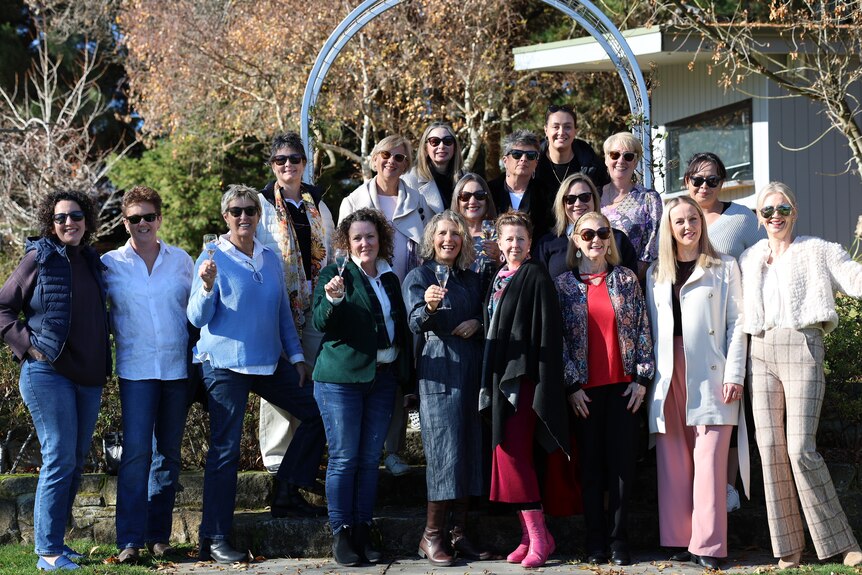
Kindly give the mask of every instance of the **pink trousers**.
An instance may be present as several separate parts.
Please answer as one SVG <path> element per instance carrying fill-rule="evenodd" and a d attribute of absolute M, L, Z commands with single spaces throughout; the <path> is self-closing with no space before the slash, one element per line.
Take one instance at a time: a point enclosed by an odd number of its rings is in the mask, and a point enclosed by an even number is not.
<path fill-rule="evenodd" d="M 726 476 L 729 445 L 733 425 L 686 425 L 686 401 L 685 360 L 681 336 L 674 339 L 674 370 L 670 390 L 664 406 L 666 433 L 656 435 L 660 539 L 662 547 L 686 547 L 693 554 L 722 558 L 727 556 Z"/>

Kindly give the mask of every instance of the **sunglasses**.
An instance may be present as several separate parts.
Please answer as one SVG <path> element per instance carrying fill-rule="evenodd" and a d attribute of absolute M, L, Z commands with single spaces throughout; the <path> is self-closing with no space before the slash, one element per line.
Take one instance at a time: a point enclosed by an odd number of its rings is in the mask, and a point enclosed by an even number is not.
<path fill-rule="evenodd" d="M 258 214 L 258 210 L 256 206 L 247 206 L 243 207 L 234 207 L 228 208 L 227 212 L 235 218 L 239 218 L 244 212 L 247 217 L 253 217 Z"/>
<path fill-rule="evenodd" d="M 637 153 L 632 152 L 609 151 L 608 156 L 613 160 L 618 160 L 622 156 L 624 160 L 630 162 L 634 160 L 637 156 Z"/>
<path fill-rule="evenodd" d="M 610 237 L 611 233 L 610 228 L 606 227 L 602 227 L 597 230 L 586 228 L 581 230 L 579 235 L 582 240 L 588 242 L 592 241 L 597 235 L 601 240 L 606 240 Z"/>
<path fill-rule="evenodd" d="M 592 193 L 588 193 L 574 194 L 566 195 L 563 199 L 566 205 L 570 206 L 575 204 L 577 200 L 583 203 L 588 203 L 592 198 Z"/>
<path fill-rule="evenodd" d="M 516 160 L 520 160 L 525 155 L 528 161 L 533 161 L 538 160 L 539 152 L 535 151 L 528 151 L 516 149 L 512 149 L 506 154 L 510 156 Z"/>
<path fill-rule="evenodd" d="M 477 191 L 475 192 L 459 192 L 458 199 L 462 202 L 468 202 L 471 198 L 475 198 L 478 201 L 482 201 L 486 200 L 487 196 L 487 192 L 483 191 Z"/>
<path fill-rule="evenodd" d="M 385 160 L 394 159 L 395 163 L 400 163 L 405 161 L 407 157 L 405 154 L 398 153 L 394 154 L 388 151 L 382 151 L 378 154 Z"/>
<path fill-rule="evenodd" d="M 549 105 L 547 109 L 547 114 L 551 114 L 562 111 L 566 113 L 572 114 L 574 113 L 573 108 L 569 105 Z"/>
<path fill-rule="evenodd" d="M 58 213 L 53 215 L 52 219 L 54 223 L 62 225 L 66 222 L 67 217 L 71 219 L 72 221 L 79 222 L 83 220 L 85 216 L 83 211 L 78 210 L 67 213 Z"/>
<path fill-rule="evenodd" d="M 788 204 L 781 204 L 777 206 L 766 206 L 760 209 L 760 214 L 764 219 L 768 219 L 772 217 L 776 212 L 781 216 L 785 217 L 790 216 L 793 210 L 792 206 Z"/>
<path fill-rule="evenodd" d="M 143 220 L 147 222 L 154 222 L 157 218 L 159 214 L 155 213 L 149 213 L 142 215 L 136 215 L 126 216 L 125 218 L 129 223 L 134 225 L 139 224 Z"/>
<path fill-rule="evenodd" d="M 282 155 L 274 156 L 271 161 L 278 166 L 284 166 L 288 161 L 294 165 L 300 164 L 306 158 L 300 154 L 291 154 L 289 155 Z"/>
<path fill-rule="evenodd" d="M 433 147 L 438 147 L 441 143 L 447 147 L 450 147 L 454 145 L 455 141 L 454 137 L 450 136 L 446 136 L 442 138 L 434 136 L 427 138 L 427 143 Z"/>
<path fill-rule="evenodd" d="M 696 176 L 691 178 L 690 181 L 694 188 L 700 188 L 705 182 L 709 188 L 716 188 L 720 183 L 722 181 L 720 177 L 715 175 L 707 176 L 708 177 Z"/>

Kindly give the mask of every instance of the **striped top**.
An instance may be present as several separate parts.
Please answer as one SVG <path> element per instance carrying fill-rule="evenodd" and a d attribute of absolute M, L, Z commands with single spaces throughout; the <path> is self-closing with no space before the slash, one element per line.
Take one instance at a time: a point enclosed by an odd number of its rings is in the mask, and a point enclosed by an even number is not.
<path fill-rule="evenodd" d="M 719 217 L 715 222 L 708 226 L 708 233 L 710 241 L 715 249 L 737 259 L 744 250 L 766 237 L 765 230 L 758 227 L 757 217 L 751 209 L 732 201 L 729 207 Z"/>

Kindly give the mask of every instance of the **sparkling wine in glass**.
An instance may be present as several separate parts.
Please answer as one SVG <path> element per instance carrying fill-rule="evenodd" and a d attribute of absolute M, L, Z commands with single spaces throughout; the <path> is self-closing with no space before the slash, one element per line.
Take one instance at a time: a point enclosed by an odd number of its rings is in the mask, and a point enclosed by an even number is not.
<path fill-rule="evenodd" d="M 203 242 L 204 248 L 208 255 L 211 261 L 217 248 L 218 241 L 218 236 L 215 234 L 205 234 L 203 237 Z"/>
<path fill-rule="evenodd" d="M 338 270 L 339 276 L 342 276 L 344 270 L 348 259 L 348 255 L 345 249 L 336 249 L 334 253 L 334 257 L 336 265 Z"/>
<path fill-rule="evenodd" d="M 483 220 L 482 223 L 483 240 L 492 240 L 495 229 L 494 220 Z"/>
<path fill-rule="evenodd" d="M 445 289 L 450 275 L 450 269 L 448 265 L 442 264 L 435 264 L 435 275 L 439 285 Z M 445 295 L 437 309 L 451 309 L 451 306 L 447 303 Z"/>

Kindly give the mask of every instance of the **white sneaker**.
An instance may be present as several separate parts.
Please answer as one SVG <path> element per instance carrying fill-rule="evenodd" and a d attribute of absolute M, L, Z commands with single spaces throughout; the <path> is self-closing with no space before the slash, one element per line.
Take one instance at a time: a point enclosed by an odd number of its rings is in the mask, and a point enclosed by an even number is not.
<path fill-rule="evenodd" d="M 419 431 L 421 428 L 420 416 L 419 411 L 413 410 L 408 412 L 409 426 L 411 429 Z"/>
<path fill-rule="evenodd" d="M 727 483 L 727 512 L 729 513 L 734 511 L 740 509 L 741 505 L 740 497 L 738 491 L 731 485 Z"/>
<path fill-rule="evenodd" d="M 391 453 L 384 458 L 384 464 L 387 470 L 394 476 L 400 476 L 406 474 L 410 471 L 410 468 L 397 454 Z"/>

